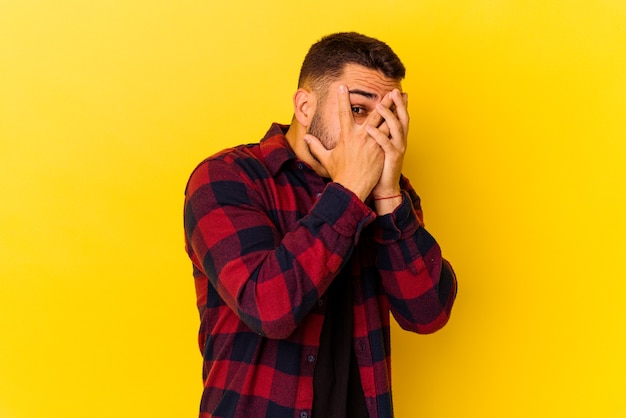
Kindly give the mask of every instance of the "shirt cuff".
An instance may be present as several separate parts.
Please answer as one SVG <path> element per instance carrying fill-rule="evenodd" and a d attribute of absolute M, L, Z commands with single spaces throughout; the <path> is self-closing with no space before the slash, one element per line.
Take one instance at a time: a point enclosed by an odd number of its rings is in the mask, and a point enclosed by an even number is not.
<path fill-rule="evenodd" d="M 391 213 L 377 217 L 377 226 L 375 234 L 376 241 L 382 244 L 387 244 L 392 243 L 413 235 L 419 229 L 420 225 L 419 221 L 411 203 L 411 200 L 406 192 L 402 191 L 402 203 Z"/>
<path fill-rule="evenodd" d="M 313 208 L 311 214 L 323 220 L 337 232 L 343 236 L 353 236 L 356 243 L 362 229 L 376 218 L 375 212 L 364 203 L 353 193 L 339 184 L 332 182 L 328 184 Z"/>

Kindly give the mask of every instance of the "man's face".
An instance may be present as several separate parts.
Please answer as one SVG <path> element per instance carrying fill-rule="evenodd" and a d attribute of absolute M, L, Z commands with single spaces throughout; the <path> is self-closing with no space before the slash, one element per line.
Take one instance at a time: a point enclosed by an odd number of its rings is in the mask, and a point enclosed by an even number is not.
<path fill-rule="evenodd" d="M 325 98 L 318 100 L 316 109 L 308 129 L 308 132 L 318 138 L 327 149 L 332 149 L 336 146 L 340 132 L 337 91 L 339 85 L 345 85 L 350 93 L 350 99 L 354 121 L 358 125 L 363 123 L 371 112 L 375 111 L 376 104 L 380 102 L 386 94 L 396 88 L 401 90 L 400 81 L 385 77 L 381 72 L 355 64 L 347 64 L 344 69 L 342 76 L 329 85 Z"/>

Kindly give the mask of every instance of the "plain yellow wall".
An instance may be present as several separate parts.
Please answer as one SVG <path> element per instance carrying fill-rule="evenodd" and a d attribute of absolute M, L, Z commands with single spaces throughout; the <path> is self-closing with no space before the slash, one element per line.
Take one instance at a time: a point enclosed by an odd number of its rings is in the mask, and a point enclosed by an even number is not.
<path fill-rule="evenodd" d="M 394 385 L 397 416 L 433 418 L 502 417 L 626 417 L 626 187 L 626 3 L 622 0 L 498 0 L 224 1 L 193 0 L 159 1 L 0 0 L 0 417 L 196 417 L 201 387 L 201 358 L 196 343 L 197 317 L 190 266 L 183 251 L 182 206 L 184 184 L 192 168 L 204 157 L 227 146 L 259 140 L 272 121 L 288 123 L 299 65 L 308 47 L 322 35 L 339 30 L 356 30 L 386 40 L 400 55 L 409 69 L 404 89 L 409 92 L 412 121 L 406 171 L 422 197 L 428 226 L 454 265 L 461 285 L 451 323 L 437 335 L 417 336 L 394 329 Z"/>

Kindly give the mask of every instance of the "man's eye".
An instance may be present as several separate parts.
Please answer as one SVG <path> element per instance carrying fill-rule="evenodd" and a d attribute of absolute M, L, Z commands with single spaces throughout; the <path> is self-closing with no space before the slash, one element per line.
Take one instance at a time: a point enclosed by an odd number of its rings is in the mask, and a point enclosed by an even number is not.
<path fill-rule="evenodd" d="M 357 106 L 352 106 L 352 112 L 357 115 L 364 115 L 366 114 L 366 110 L 364 108 Z"/>

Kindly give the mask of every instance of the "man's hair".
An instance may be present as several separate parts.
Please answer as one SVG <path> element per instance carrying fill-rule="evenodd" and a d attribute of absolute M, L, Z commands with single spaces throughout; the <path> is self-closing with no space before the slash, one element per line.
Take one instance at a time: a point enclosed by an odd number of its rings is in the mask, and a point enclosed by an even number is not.
<path fill-rule="evenodd" d="M 314 90 L 323 95 L 328 84 L 341 76 L 346 64 L 357 64 L 373 70 L 378 70 L 387 77 L 398 81 L 403 79 L 405 75 L 405 68 L 399 58 L 388 45 L 381 41 L 355 32 L 342 32 L 325 36 L 311 47 L 305 58 L 301 68 L 298 87 L 310 86 Z"/>

